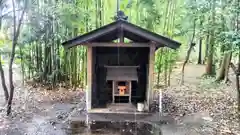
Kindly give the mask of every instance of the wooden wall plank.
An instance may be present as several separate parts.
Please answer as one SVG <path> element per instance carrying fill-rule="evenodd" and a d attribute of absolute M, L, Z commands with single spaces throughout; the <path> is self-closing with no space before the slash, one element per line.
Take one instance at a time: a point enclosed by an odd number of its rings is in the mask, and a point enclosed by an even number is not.
<path fill-rule="evenodd" d="M 122 42 L 118 43 L 111 43 L 108 42 L 104 43 L 93 43 L 85 44 L 85 46 L 100 47 L 149 47 L 149 43 L 135 43 L 137 42 L 131 43 L 120 43 Z"/>

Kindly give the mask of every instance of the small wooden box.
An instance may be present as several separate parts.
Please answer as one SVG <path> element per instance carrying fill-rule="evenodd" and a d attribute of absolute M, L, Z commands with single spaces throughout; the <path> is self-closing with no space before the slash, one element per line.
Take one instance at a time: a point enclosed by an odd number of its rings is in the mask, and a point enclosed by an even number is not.
<path fill-rule="evenodd" d="M 126 87 L 127 86 L 118 86 L 119 92 L 120 97 L 121 96 L 125 95 Z"/>

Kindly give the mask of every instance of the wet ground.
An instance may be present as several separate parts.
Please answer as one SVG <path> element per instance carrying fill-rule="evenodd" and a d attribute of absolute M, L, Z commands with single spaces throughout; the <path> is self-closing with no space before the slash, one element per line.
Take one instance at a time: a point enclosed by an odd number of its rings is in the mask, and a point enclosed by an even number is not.
<path fill-rule="evenodd" d="M 95 121 L 89 122 L 89 124 L 85 121 L 74 121 L 68 120 L 75 108 L 73 104 L 59 103 L 52 106 L 44 106 L 45 109 L 38 113 L 33 114 L 33 113 L 27 114 L 29 113 L 23 112 L 26 116 L 19 116 L 17 113 L 15 117 L 2 119 L 0 122 L 0 135 L 160 135 L 160 128 L 154 124 L 141 123 L 129 122 L 114 122 L 106 121 L 108 122 L 100 121 Z M 82 117 L 88 118 L 83 111 Z M 79 112 L 79 108 L 75 111 Z"/>
<path fill-rule="evenodd" d="M 159 123 L 141 122 L 127 121 L 123 120 L 119 122 L 109 121 L 94 121 L 87 123 L 87 115 L 85 110 L 85 106 L 84 102 L 79 102 L 73 101 L 70 103 L 65 102 L 61 103 L 49 103 L 43 102 L 39 103 L 37 102 L 34 104 L 41 107 L 33 109 L 24 109 L 16 108 L 19 110 L 14 112 L 11 118 L 8 117 L 0 118 L 0 135 L 186 135 L 190 133 L 193 135 L 198 135 L 196 129 L 200 129 L 201 125 L 202 125 L 204 120 L 202 118 L 207 115 L 198 114 L 191 116 L 185 117 L 185 124 L 193 125 L 188 127 L 183 124 L 179 124 L 172 121 L 169 123 Z M 79 117 L 83 120 L 71 120 L 71 116 L 76 112 L 80 114 Z M 81 99 L 77 100 L 80 101 Z"/>
<path fill-rule="evenodd" d="M 213 131 L 219 127 L 214 127 L 215 122 L 209 112 L 197 112 L 190 115 L 182 113 L 180 123 L 173 118 L 170 123 L 152 123 L 146 122 L 136 123 L 133 121 L 111 122 L 97 121 L 90 122 L 90 124 L 86 124 L 86 115 L 84 97 L 84 93 L 79 89 L 74 90 L 61 88 L 57 90 L 46 90 L 45 88 L 37 87 L 28 87 L 24 88 L 20 87 L 21 77 L 19 73 L 15 72 L 14 74 L 16 90 L 13 107 L 13 112 L 11 117 L 6 117 L 3 102 L 3 96 L 2 89 L 0 89 L 0 135 L 162 135 L 198 135 L 203 134 L 209 135 L 214 134 L 218 135 L 221 133 Z M 194 68 L 186 67 L 186 84 L 189 83 L 198 85 L 199 81 L 196 78 L 195 70 L 199 70 L 198 75 L 201 76 L 200 70 L 205 69 L 200 66 L 194 66 Z M 82 121 L 75 121 L 71 120 L 71 116 L 75 113 L 80 113 Z M 173 73 L 172 77 L 173 77 L 172 85 L 179 81 L 176 76 L 180 75 Z M 239 135 L 234 133 L 228 129 L 224 130 L 224 134 L 228 134 Z M 184 89 L 177 88 L 175 91 L 184 90 Z M 186 95 L 181 95 L 182 97 Z"/>

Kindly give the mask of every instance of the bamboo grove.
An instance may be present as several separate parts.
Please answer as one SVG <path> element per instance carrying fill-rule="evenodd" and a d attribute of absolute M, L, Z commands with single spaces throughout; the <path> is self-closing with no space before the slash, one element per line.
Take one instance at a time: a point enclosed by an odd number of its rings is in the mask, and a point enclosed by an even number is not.
<path fill-rule="evenodd" d="M 219 73 L 217 77 L 220 80 L 225 78 L 225 73 L 231 60 L 236 61 L 240 55 L 239 13 L 240 11 L 239 0 L 185 0 L 121 0 L 120 8 L 129 16 L 129 21 L 136 24 L 163 35 L 170 37 L 183 43 L 183 47 L 179 50 L 175 51 L 164 48 L 159 49 L 156 53 L 156 61 L 155 65 L 156 79 L 156 83 L 160 84 L 161 80 L 165 80 L 164 85 L 170 85 L 171 73 L 176 61 L 185 58 L 186 51 L 190 44 L 196 45 L 192 49 L 198 52 L 189 57 L 199 64 L 206 64 L 206 74 L 210 75 L 215 74 L 215 70 L 219 68 Z M 21 65 L 22 72 L 25 80 L 32 79 L 41 83 L 47 83 L 53 85 L 63 82 L 75 86 L 85 86 L 86 82 L 86 65 L 87 61 L 86 54 L 86 48 L 79 47 L 68 50 L 64 50 L 61 45 L 63 41 L 85 33 L 109 23 L 111 23 L 116 12 L 116 0 L 29 0 L 28 8 L 25 15 L 16 52 L 16 57 L 15 62 Z M 9 33 L 10 23 L 11 16 L 1 17 L 1 33 Z M 0 39 L 5 41 L 1 45 L 1 54 L 8 54 L 7 44 L 12 40 L 7 36 Z"/>

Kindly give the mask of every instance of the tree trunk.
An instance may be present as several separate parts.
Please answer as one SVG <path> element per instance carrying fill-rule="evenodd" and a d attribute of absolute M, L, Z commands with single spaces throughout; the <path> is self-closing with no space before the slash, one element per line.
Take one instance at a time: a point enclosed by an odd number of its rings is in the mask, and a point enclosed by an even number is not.
<path fill-rule="evenodd" d="M 209 42 L 209 31 L 206 37 L 205 48 L 205 54 L 203 64 L 205 64 L 207 59 L 208 54 Z"/>
<path fill-rule="evenodd" d="M 229 54 L 225 53 L 221 61 L 221 63 L 219 71 L 217 77 L 216 76 L 216 81 L 220 81 L 224 79 L 225 77 L 225 72 L 226 68 L 224 67 L 226 67 L 226 63 L 228 55 Z"/>
<path fill-rule="evenodd" d="M 20 49 L 20 53 L 21 65 L 22 79 L 22 85 L 24 85 L 24 82 L 25 78 L 24 80 L 25 73 L 24 62 L 23 58 L 24 54 L 23 55 L 22 47 L 18 48 Z"/>
<path fill-rule="evenodd" d="M 210 42 L 208 50 L 209 50 L 208 53 L 207 60 L 206 71 L 206 75 L 214 75 L 215 73 L 214 65 L 213 60 L 214 52 L 215 36 L 215 30 L 212 28 L 211 27 L 210 34 Z M 215 23 L 215 11 L 216 13 L 215 9 L 216 5 L 214 4 L 216 4 L 216 0 L 212 0 L 212 6 L 211 13 L 212 11 L 211 20 L 211 25 L 213 25 L 214 27 Z"/>
<path fill-rule="evenodd" d="M 12 67 L 15 56 L 15 50 L 17 45 L 17 41 L 20 33 L 20 29 L 22 22 L 26 7 L 26 4 L 21 14 L 20 18 L 18 22 L 18 24 L 17 26 L 16 19 L 16 13 L 15 2 L 16 1 L 12 0 L 13 12 L 13 33 L 12 48 L 10 60 L 9 65 L 9 89 L 10 93 L 9 98 L 7 104 L 7 115 L 10 115 L 11 111 L 11 108 L 14 91 L 13 78 L 13 72 Z"/>
<path fill-rule="evenodd" d="M 181 85 L 185 84 L 184 83 L 184 75 L 185 67 L 187 63 L 189 60 L 191 52 L 192 51 L 194 46 L 195 46 L 195 43 L 193 43 L 195 37 L 196 29 L 196 19 L 194 19 L 193 26 L 193 32 L 189 46 L 185 60 L 182 67 L 182 73 L 181 71 L 182 76 L 181 77 Z"/>
<path fill-rule="evenodd" d="M 6 84 L 4 72 L 2 63 L 1 58 L 1 53 L 0 55 L 0 72 L 2 87 L 4 92 L 5 100 L 6 102 L 8 100 L 9 96 L 8 90 Z M 2 18 L 1 16 L 0 18 L 0 31 L 2 27 Z M 3 2 L 4 1 L 0 0 L 0 4 L 1 8 L 3 4 Z M 2 16 L 2 10 L 4 9 L 0 9 L 0 15 Z"/>
<path fill-rule="evenodd" d="M 239 79 L 239 75 L 236 75 L 236 86 L 238 93 L 238 110 L 240 113 L 240 85 L 239 82 L 240 84 Z"/>
<path fill-rule="evenodd" d="M 200 36 L 199 43 L 199 48 L 198 61 L 197 63 L 200 64 L 202 64 L 202 38 Z"/>
<path fill-rule="evenodd" d="M 182 69 L 181 75 L 182 73 L 181 80 L 181 85 L 185 84 L 184 83 L 184 75 L 185 67 L 190 57 L 191 51 L 193 50 L 194 44 L 192 43 L 190 43 L 190 46 L 187 52 L 187 55 L 183 64 Z"/>
<path fill-rule="evenodd" d="M 232 51 L 229 56 L 228 54 L 228 57 L 226 61 L 226 64 L 225 69 L 226 67 L 225 74 L 225 79 L 224 77 L 225 82 L 229 81 L 228 75 L 229 71 L 230 64 L 232 57 Z"/>
<path fill-rule="evenodd" d="M 240 72 L 240 48 L 239 46 L 238 60 L 238 66 L 236 78 L 236 86 L 238 93 L 238 110 L 240 113 L 240 84 L 239 80 Z M 239 117 L 240 119 L 240 115 L 239 113 Z"/>
<path fill-rule="evenodd" d="M 9 95 L 8 90 L 6 84 L 4 72 L 1 59 L 1 54 L 0 56 L 0 71 L 1 79 L 2 87 L 4 91 L 5 100 L 6 102 L 9 98 Z"/>
<path fill-rule="evenodd" d="M 234 67 L 236 66 L 232 63 L 230 63 L 231 66 L 236 76 L 236 87 L 238 94 L 238 110 L 240 113 L 240 85 L 239 82 L 240 84 L 239 79 L 240 73 L 239 69 L 236 68 L 238 67 Z"/>
<path fill-rule="evenodd" d="M 198 62 L 196 63 L 201 64 L 203 63 L 202 58 L 202 43 L 203 39 L 202 35 L 200 35 L 199 42 L 199 49 L 198 58 Z M 201 15 L 200 18 L 200 28 L 203 28 L 204 16 Z"/>
<path fill-rule="evenodd" d="M 213 47 L 214 47 L 212 43 L 211 43 L 209 47 L 208 57 L 207 58 L 206 71 L 206 75 L 213 75 L 214 73 L 213 57 Z M 215 39 L 210 39 L 213 40 Z"/>
<path fill-rule="evenodd" d="M 240 45 L 239 47 L 238 60 L 238 72 L 240 72 Z"/>
<path fill-rule="evenodd" d="M 230 64 L 232 52 L 227 52 L 229 53 L 225 53 L 223 58 L 222 61 L 219 72 L 216 78 L 216 81 L 220 81 L 225 79 L 227 82 L 228 78 L 229 64 Z"/>
<path fill-rule="evenodd" d="M 9 65 L 9 86 L 10 94 L 7 104 L 7 114 L 8 116 L 11 112 L 11 108 L 13 96 L 14 90 L 13 80 L 13 76 L 12 67 L 15 55 L 16 41 L 17 38 L 15 37 L 16 35 L 16 25 L 17 25 L 16 23 L 15 2 L 16 1 L 12 0 L 13 12 L 13 35 L 12 48 L 10 60 Z"/>
<path fill-rule="evenodd" d="M 236 86 L 238 93 L 238 105 L 239 117 L 238 117 L 240 121 L 240 83 L 239 85 L 240 81 L 239 83 L 240 69 L 240 46 L 237 48 L 239 48 L 238 55 L 238 67 L 236 77 Z M 238 12 L 237 11 L 236 24 L 237 24 L 236 27 L 237 32 L 239 32 L 239 17 L 240 13 Z M 235 5 L 239 5 L 236 7 L 239 9 L 240 0 L 239 0 L 235 3 L 238 3 Z"/>
<path fill-rule="evenodd" d="M 236 67 L 233 63 L 230 63 L 230 65 L 235 74 L 236 78 L 236 87 L 238 95 L 237 97 L 238 99 L 238 110 L 240 113 L 240 83 L 239 85 L 240 81 L 239 83 L 240 69 L 239 71 L 240 67 Z"/>
<path fill-rule="evenodd" d="M 13 78 L 13 76 L 12 67 L 15 54 L 15 47 L 16 45 L 17 44 L 13 43 L 13 49 L 12 50 L 14 50 L 14 51 L 12 51 L 12 53 L 9 66 L 9 84 L 10 94 L 7 105 L 7 114 L 8 116 L 11 112 L 11 108 L 14 91 Z"/>

